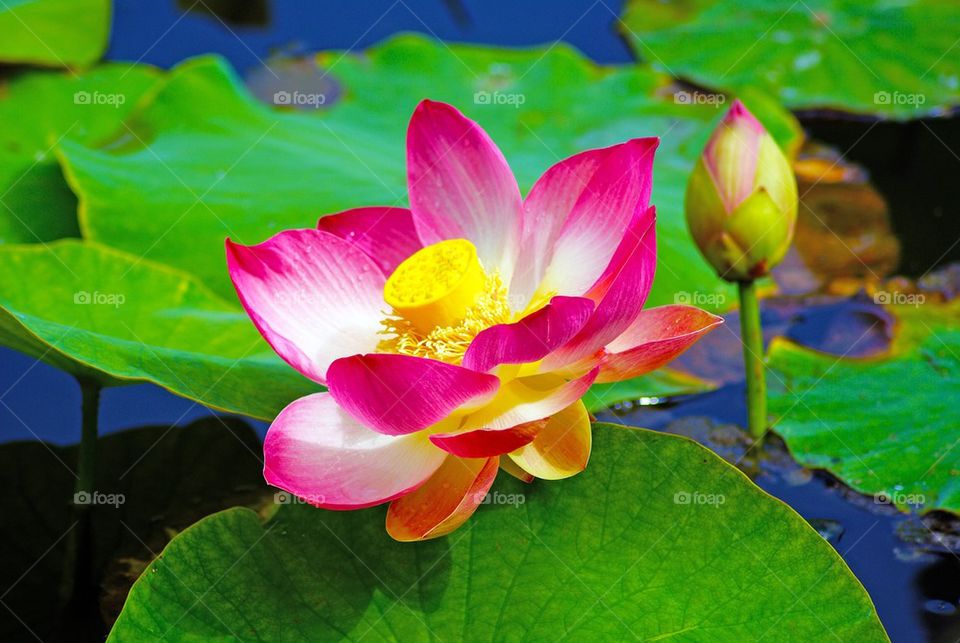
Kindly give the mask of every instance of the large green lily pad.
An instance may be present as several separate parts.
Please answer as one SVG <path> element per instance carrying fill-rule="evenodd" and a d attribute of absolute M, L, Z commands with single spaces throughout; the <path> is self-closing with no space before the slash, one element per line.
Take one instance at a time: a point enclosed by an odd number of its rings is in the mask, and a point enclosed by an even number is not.
<path fill-rule="evenodd" d="M 23 149 L 36 154 L 39 144 L 57 144 L 70 183 L 79 197 L 79 227 L 83 237 L 130 254 L 110 254 L 107 281 L 92 278 L 104 249 L 64 245 L 70 251 L 11 250 L 20 274 L 57 274 L 67 291 L 31 300 L 29 283 L 7 283 L 0 303 L 10 314 L 3 327 L 7 343 L 74 372 L 98 377 L 107 384 L 143 378 L 213 407 L 268 418 L 310 386 L 265 349 L 242 314 L 226 274 L 222 244 L 225 237 L 252 244 L 284 228 L 313 225 L 319 215 L 359 205 L 405 202 L 405 124 L 416 103 L 425 95 L 454 102 L 484 123 L 509 155 L 525 189 L 545 168 L 574 151 L 643 135 L 662 134 L 654 198 L 660 206 L 660 263 L 651 303 L 673 303 L 675 292 L 716 292 L 725 289 L 691 244 L 682 216 L 682 196 L 687 172 L 720 112 L 714 106 L 681 104 L 660 95 L 670 79 L 646 69 L 595 67 L 570 50 L 511 51 L 464 47 L 454 51 L 420 37 L 401 37 L 363 56 L 320 56 L 337 77 L 343 98 L 322 115 L 277 111 L 255 100 L 222 61 L 208 57 L 183 64 L 151 90 L 156 74 L 140 68 L 93 71 L 81 87 L 42 75 L 25 77 L 5 108 L 21 108 L 26 96 L 47 96 L 35 122 L 25 125 Z M 101 308 L 93 319 L 70 301 L 73 292 L 135 293 L 130 275 L 159 270 L 162 263 L 194 275 L 220 297 L 211 316 L 203 306 L 186 308 L 174 303 L 176 314 L 143 311 L 128 304 L 109 314 Z M 26 190 L 19 208 L 24 214 L 0 219 L 0 231 L 12 242 L 45 241 L 75 233 L 73 217 L 61 215 L 73 202 L 54 167 L 43 166 L 52 182 L 43 189 Z M 607 401 L 642 395 L 689 391 L 700 383 L 667 376 L 652 384 L 605 393 Z M 787 113 L 757 99 L 766 120 L 789 146 L 797 138 L 796 122 Z M 128 96 L 120 107 L 73 102 L 75 91 Z M 474 102 L 475 92 L 525 97 L 520 108 L 496 100 Z M 167 301 L 151 299 L 155 287 L 149 283 L 137 297 L 166 311 Z M 77 133 L 71 130 L 73 112 L 52 109 L 66 102 L 83 120 Z M 118 121 L 136 101 L 143 104 L 121 127 Z M 419 73 L 424 67 L 435 71 L 428 78 Z M 139 75 L 137 90 L 127 87 Z M 181 273 L 176 279 L 198 283 Z M 464 64 L 478 75 L 465 74 Z"/>
<path fill-rule="evenodd" d="M 77 240 L 63 240 L 44 245 L 0 245 L 0 342 L 68 371 L 111 385 L 146 380 L 211 407 L 271 420 L 289 401 L 319 388 L 280 360 L 261 337 L 242 310 L 213 293 L 190 275 L 116 250 Z"/>
<path fill-rule="evenodd" d="M 0 6 L 0 62 L 65 67 L 86 66 L 96 62 L 102 55 L 107 46 L 111 17 L 111 0 L 4 0 Z"/>
<path fill-rule="evenodd" d="M 816 352 L 777 338 L 770 347 L 770 367 L 776 377 L 771 377 L 770 409 L 778 418 L 773 428 L 783 436 L 793 454 L 803 465 L 827 469 L 858 491 L 877 495 L 877 501 L 923 512 L 939 509 L 960 513 L 960 428 L 955 404 L 960 394 L 960 301 L 944 306 L 933 304 L 890 306 L 897 319 L 896 333 L 887 355 L 853 360 Z"/>
<path fill-rule="evenodd" d="M 98 599 L 105 619 L 115 619 L 131 582 L 175 533 L 210 512 L 239 504 L 257 501 L 266 489 L 262 482 L 259 440 L 252 430 L 238 419 L 212 418 L 197 421 L 184 428 L 146 427 L 105 436 L 97 444 L 96 496 L 90 496 L 93 544 L 90 563 L 96 578 L 102 582 L 103 594 L 88 597 L 95 612 Z M 57 447 L 33 441 L 0 445 L 0 482 L 5 490 L 0 499 L 5 524 L 0 536 L 0 577 L 6 609 L 0 611 L 0 638 L 6 641 L 33 640 L 27 628 L 44 640 L 80 640 L 85 638 L 75 622 L 57 622 L 60 589 L 69 541 L 77 529 L 72 513 L 77 447 Z"/>
<path fill-rule="evenodd" d="M 0 243 L 32 243 L 79 235 L 76 212 L 77 199 L 66 184 L 54 153 L 60 140 L 65 138 L 96 145 L 114 133 L 158 79 L 160 74 L 150 66 L 107 64 L 85 72 L 28 71 L 12 76 L 0 90 L 0 123 L 15 124 L 0 129 Z"/>
<path fill-rule="evenodd" d="M 666 8 L 654 0 L 630 0 L 622 24 L 638 56 L 664 70 L 707 87 L 734 91 L 756 86 L 776 95 L 790 108 L 825 108 L 904 119 L 943 114 L 948 107 L 957 105 L 960 86 L 960 50 L 956 42 L 960 27 L 960 13 L 952 0 L 915 0 L 907 2 L 862 2 L 858 0 L 742 0 L 735 3 L 707 0 L 672 3 Z"/>
<path fill-rule="evenodd" d="M 570 480 L 525 486 L 514 479 L 498 479 L 490 499 L 465 526 L 444 539 L 418 544 L 394 543 L 384 532 L 382 508 L 353 512 L 329 512 L 302 505 L 283 505 L 265 524 L 250 510 L 234 509 L 208 517 L 176 537 L 133 587 L 110 640 L 140 640 L 466 640 L 658 640 L 676 636 L 690 641 L 747 640 L 820 640 L 826 638 L 863 642 L 887 640 L 868 596 L 835 551 L 792 510 L 755 487 L 744 475 L 704 448 L 683 438 L 611 425 L 596 425 L 594 455 L 587 471 Z"/>
<path fill-rule="evenodd" d="M 721 111 L 712 106 L 676 103 L 664 90 L 671 79 L 645 68 L 598 68 L 565 46 L 523 51 L 445 45 L 420 37 L 402 36 L 360 55 L 324 54 L 319 59 L 339 85 L 324 109 L 309 113 L 274 110 L 254 100 L 222 60 L 199 58 L 177 67 L 154 101 L 129 122 L 135 137 L 124 131 L 123 144 L 94 149 L 68 141 L 63 147 L 66 170 L 81 201 L 81 229 L 86 237 L 193 272 L 220 294 L 233 296 L 221 252 L 224 237 L 253 244 L 284 228 L 312 226 L 320 215 L 362 205 L 406 203 L 404 140 L 406 124 L 416 104 L 425 97 L 452 102 L 481 123 L 503 149 L 525 191 L 549 165 L 577 151 L 640 136 L 663 136 L 656 167 L 654 201 L 658 205 L 660 262 L 652 303 L 673 303 L 675 292 L 696 290 L 708 293 L 726 289 L 697 253 L 684 224 L 682 202 L 687 175 Z M 771 107 L 763 115 L 782 132 L 796 132 L 791 116 Z"/>

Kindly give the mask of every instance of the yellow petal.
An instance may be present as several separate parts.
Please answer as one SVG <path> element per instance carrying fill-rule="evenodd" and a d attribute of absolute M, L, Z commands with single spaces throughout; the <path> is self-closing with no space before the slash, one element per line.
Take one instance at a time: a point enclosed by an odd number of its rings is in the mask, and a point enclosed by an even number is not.
<path fill-rule="evenodd" d="M 392 502 L 387 512 L 386 525 L 387 532 L 396 540 L 404 542 L 430 539 L 448 534 L 465 522 L 482 502 L 497 474 L 499 467 L 499 458 L 461 458 L 450 455 L 436 472 L 418 489 Z"/>
<path fill-rule="evenodd" d="M 574 475 L 585 469 L 590 455 L 592 440 L 590 418 L 582 401 L 578 401 L 552 416 L 546 425 L 531 443 L 509 454 L 510 458 L 525 471 L 538 478 L 553 480 L 566 478 Z"/>

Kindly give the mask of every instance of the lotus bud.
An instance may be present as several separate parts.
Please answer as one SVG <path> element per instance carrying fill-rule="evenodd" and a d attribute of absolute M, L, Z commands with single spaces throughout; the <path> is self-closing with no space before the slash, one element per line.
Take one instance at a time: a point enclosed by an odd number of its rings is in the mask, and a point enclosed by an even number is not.
<path fill-rule="evenodd" d="M 737 99 L 712 135 L 689 180 L 686 195 L 686 219 L 693 237 L 701 252 L 722 278 L 731 281 L 751 281 L 768 273 L 785 255 L 793 237 L 798 201 L 796 179 L 786 156 L 760 122 Z"/>

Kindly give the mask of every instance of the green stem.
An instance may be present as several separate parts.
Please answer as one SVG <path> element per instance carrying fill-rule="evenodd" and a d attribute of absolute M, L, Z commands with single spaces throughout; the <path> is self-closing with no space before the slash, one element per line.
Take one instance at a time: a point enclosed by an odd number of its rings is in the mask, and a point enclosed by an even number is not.
<path fill-rule="evenodd" d="M 756 439 L 762 438 L 767 428 L 767 408 L 763 337 L 755 281 L 739 282 L 741 332 L 746 373 L 748 424 L 750 434 Z"/>
<path fill-rule="evenodd" d="M 76 492 L 89 494 L 93 494 L 96 463 L 96 455 L 98 436 L 98 423 L 100 388 L 98 383 L 88 380 L 79 380 L 82 397 L 82 418 L 81 439 L 79 447 Z M 77 505 L 82 506 L 89 508 L 89 505 Z"/>
<path fill-rule="evenodd" d="M 82 399 L 81 414 L 82 418 L 80 443 L 78 449 L 75 491 L 72 506 L 73 525 L 69 539 L 64 571 L 64 581 L 61 589 L 63 599 L 69 609 L 77 602 L 78 598 L 88 593 L 94 582 L 92 566 L 92 529 L 91 518 L 92 500 L 95 490 L 96 454 L 97 450 L 100 385 L 94 381 L 78 378 Z"/>

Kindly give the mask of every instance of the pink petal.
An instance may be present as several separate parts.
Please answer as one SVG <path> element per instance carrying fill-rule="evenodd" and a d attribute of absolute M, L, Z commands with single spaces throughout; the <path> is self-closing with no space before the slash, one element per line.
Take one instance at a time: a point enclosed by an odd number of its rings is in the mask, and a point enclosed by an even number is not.
<path fill-rule="evenodd" d="M 482 429 L 503 429 L 549 417 L 579 400 L 594 381 L 599 371 L 598 366 L 581 377 L 568 381 L 552 373 L 520 377 L 503 384 L 495 398 L 486 405 L 464 418 L 461 428 L 465 430 Z"/>
<path fill-rule="evenodd" d="M 762 124 L 750 113 L 740 100 L 736 99 L 708 142 L 704 151 L 704 160 L 707 168 L 716 183 L 721 198 L 728 213 L 732 213 L 755 189 L 758 157 L 758 148 L 766 131 Z"/>
<path fill-rule="evenodd" d="M 530 262 L 517 269 L 521 283 L 518 288 L 526 287 L 559 294 L 582 295 L 598 278 L 610 262 L 635 212 L 646 210 L 652 189 L 652 166 L 659 138 L 644 138 L 603 149 L 585 152 L 560 162 L 548 170 L 533 187 L 524 204 L 523 255 Z"/>
<path fill-rule="evenodd" d="M 334 399 L 355 418 L 366 426 L 385 434 L 396 435 L 417 431 L 438 422 L 460 407 L 478 405 L 493 397 L 500 385 L 497 377 L 435 360 L 399 354 L 366 354 L 337 359 L 330 367 L 328 373 L 329 390 Z"/>
<path fill-rule="evenodd" d="M 537 420 L 505 429 L 495 430 L 480 429 L 456 433 L 444 433 L 431 435 L 429 439 L 434 445 L 447 452 L 457 456 L 468 458 L 477 458 L 497 456 L 511 452 L 529 443 L 535 438 L 540 427 L 545 424 L 545 420 Z"/>
<path fill-rule="evenodd" d="M 294 401 L 282 411 L 270 426 L 264 444 L 264 477 L 268 483 L 300 497 L 317 506 L 332 509 L 355 509 L 379 504 L 404 495 L 422 484 L 441 466 L 447 454 L 433 446 L 421 435 L 387 436 L 362 426 L 341 409 L 328 393 L 317 393 Z"/>
<path fill-rule="evenodd" d="M 438 471 L 422 486 L 414 492 L 396 500 L 389 507 L 386 520 L 386 529 L 393 539 L 404 542 L 436 538 L 450 533 L 466 521 L 483 501 L 497 474 L 499 458 L 479 459 L 462 459 L 449 455 Z"/>
<path fill-rule="evenodd" d="M 651 287 L 656 267 L 655 208 L 650 208 L 636 213 L 606 270 L 586 294 L 598 304 L 596 310 L 582 330 L 568 343 L 544 359 L 542 370 L 546 371 L 556 369 L 589 358 L 622 333 L 639 315 Z"/>
<path fill-rule="evenodd" d="M 423 247 L 414 225 L 412 215 L 408 209 L 393 207 L 366 207 L 353 209 L 322 217 L 318 223 L 318 229 L 332 234 L 352 243 L 377 263 L 384 275 L 389 276 L 401 262 Z"/>
<path fill-rule="evenodd" d="M 418 232 L 425 245 L 444 239 L 465 238 L 475 245 L 484 268 L 489 271 L 498 270 L 505 283 L 509 283 L 518 254 L 521 220 L 521 199 L 517 184 L 503 155 L 483 129 L 450 105 L 424 100 L 417 107 L 410 121 L 407 138 L 408 184 L 409 198 Z"/>
<path fill-rule="evenodd" d="M 650 309 L 642 312 L 626 331 L 607 346 L 607 352 L 602 359 L 598 382 L 612 382 L 638 376 L 662 367 L 685 351 L 704 335 L 723 323 L 723 318 L 691 306 L 670 305 Z"/>
<path fill-rule="evenodd" d="M 257 245 L 245 246 L 226 241 L 227 267 L 241 302 L 260 332 L 279 355 L 304 375 L 322 384 L 330 364 L 339 357 L 374 350 L 382 338 L 378 335 L 385 305 L 382 294 L 385 279 L 377 265 L 356 246 L 329 233 L 310 229 L 284 231 Z"/>
<path fill-rule="evenodd" d="M 537 361 L 570 340 L 585 324 L 593 311 L 594 305 L 592 300 L 579 297 L 560 297 L 554 298 L 544 307 L 528 315 L 516 323 L 495 325 L 482 331 L 474 339 L 464 355 L 463 366 L 474 370 L 486 372 L 501 364 L 517 364 Z"/>

